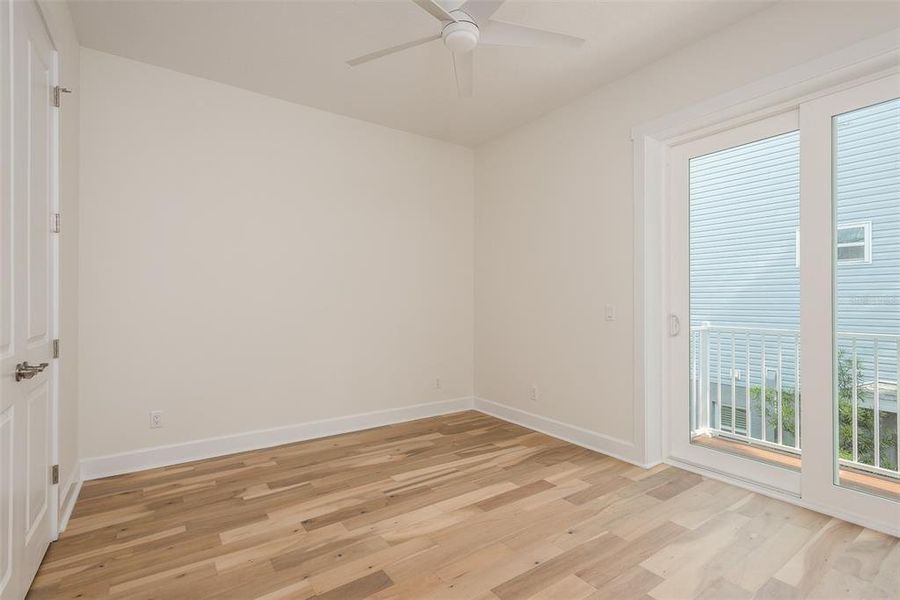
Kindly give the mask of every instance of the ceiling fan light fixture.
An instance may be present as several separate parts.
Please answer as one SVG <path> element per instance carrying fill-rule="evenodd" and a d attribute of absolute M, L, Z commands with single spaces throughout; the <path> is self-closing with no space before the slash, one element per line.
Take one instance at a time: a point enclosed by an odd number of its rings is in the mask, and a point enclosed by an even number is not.
<path fill-rule="evenodd" d="M 442 33 L 443 40 L 446 47 L 455 54 L 470 52 L 477 46 L 480 35 L 478 27 L 473 23 L 466 21 L 459 21 L 447 24 Z"/>

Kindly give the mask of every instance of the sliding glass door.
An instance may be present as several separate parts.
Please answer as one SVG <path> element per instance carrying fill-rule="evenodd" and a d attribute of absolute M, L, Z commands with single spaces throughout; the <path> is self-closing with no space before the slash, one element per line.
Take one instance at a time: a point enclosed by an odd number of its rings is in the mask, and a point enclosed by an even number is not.
<path fill-rule="evenodd" d="M 898 474 L 898 438 L 897 381 L 900 362 L 900 97 L 836 115 L 832 119 L 833 155 L 833 199 L 836 228 L 834 235 L 834 362 L 837 374 L 835 397 L 837 447 L 836 482 L 900 500 L 900 478 Z"/>
<path fill-rule="evenodd" d="M 800 139 L 798 111 L 792 110 L 779 115 L 683 143 L 673 150 L 670 168 L 672 191 L 670 250 L 673 314 L 685 316 L 685 335 L 673 338 L 673 373 L 675 389 L 684 402 L 676 412 L 688 418 L 671 433 L 671 441 L 683 459 L 724 472 L 737 472 L 759 485 L 772 485 L 798 494 L 800 489 L 801 448 L 800 323 L 800 281 L 797 240 L 800 223 Z"/>
<path fill-rule="evenodd" d="M 668 243 L 668 279 L 670 316 L 668 442 L 671 457 L 803 499 L 806 503 L 861 522 L 883 523 L 900 530 L 900 461 L 898 393 L 900 366 L 900 77 L 892 75 L 786 108 L 782 113 L 688 139 L 671 147 L 669 164 Z"/>
<path fill-rule="evenodd" d="M 900 529 L 900 472 L 898 468 L 898 373 L 900 366 L 900 144 L 900 76 L 890 76 L 800 105 L 802 211 L 801 265 L 802 334 L 810 346 L 804 356 L 805 396 L 810 411 L 805 417 L 803 491 L 812 501 L 853 517 L 886 519 Z"/>

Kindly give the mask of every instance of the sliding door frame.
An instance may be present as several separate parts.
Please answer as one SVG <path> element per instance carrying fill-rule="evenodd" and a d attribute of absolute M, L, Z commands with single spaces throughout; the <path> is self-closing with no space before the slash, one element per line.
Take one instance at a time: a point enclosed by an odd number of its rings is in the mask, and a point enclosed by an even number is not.
<path fill-rule="evenodd" d="M 896 535 L 900 532 L 892 514 L 860 512 L 844 505 L 821 504 L 822 496 L 793 493 L 779 485 L 761 486 L 756 477 L 746 478 L 695 464 L 678 456 L 673 450 L 669 424 L 672 418 L 668 383 L 670 368 L 686 368 L 686 364 L 674 364 L 669 351 L 669 317 L 672 312 L 668 296 L 671 275 L 667 259 L 669 210 L 670 204 L 668 170 L 672 148 L 684 143 L 794 110 L 804 103 L 900 72 L 900 43 L 894 31 L 851 46 L 845 49 L 633 128 L 635 209 L 634 214 L 634 279 L 635 441 L 645 466 L 665 462 L 774 497 Z M 806 448 L 807 425 L 805 421 L 801 424 Z M 804 387 L 804 402 L 808 401 L 810 389 Z M 800 493 L 805 492 L 806 480 L 801 479 Z"/>

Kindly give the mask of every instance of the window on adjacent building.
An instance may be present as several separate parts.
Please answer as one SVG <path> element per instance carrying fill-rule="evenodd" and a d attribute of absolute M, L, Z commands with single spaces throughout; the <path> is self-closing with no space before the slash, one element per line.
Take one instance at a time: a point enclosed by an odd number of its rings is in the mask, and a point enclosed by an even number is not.
<path fill-rule="evenodd" d="M 870 240 L 871 222 L 852 224 L 837 227 L 837 260 L 840 262 L 862 262 L 867 263 L 871 262 L 871 245 Z"/>
<path fill-rule="evenodd" d="M 864 222 L 838 226 L 836 245 L 838 263 L 871 263 L 871 222 Z M 799 247 L 800 233 L 798 227 L 795 232 L 795 246 L 796 266 L 799 266 Z"/>

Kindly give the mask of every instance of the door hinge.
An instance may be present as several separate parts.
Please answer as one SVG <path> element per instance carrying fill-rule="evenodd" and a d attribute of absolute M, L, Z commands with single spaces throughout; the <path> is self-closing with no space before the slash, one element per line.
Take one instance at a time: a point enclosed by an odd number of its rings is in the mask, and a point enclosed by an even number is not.
<path fill-rule="evenodd" d="M 51 484 L 59 484 L 59 465 L 57 464 L 51 467 Z"/>
<path fill-rule="evenodd" d="M 52 213 L 51 218 L 51 233 L 60 233 L 61 229 L 61 218 L 60 213 Z"/>
<path fill-rule="evenodd" d="M 55 338 L 52 342 L 52 358 L 57 359 L 60 355 L 60 340 Z"/>
<path fill-rule="evenodd" d="M 71 89 L 59 86 L 55 86 L 52 91 L 52 105 L 58 109 L 61 105 L 61 94 L 66 93 L 72 93 Z"/>

